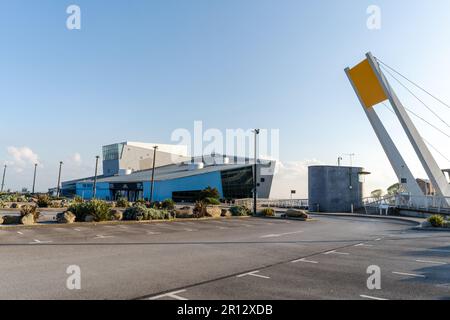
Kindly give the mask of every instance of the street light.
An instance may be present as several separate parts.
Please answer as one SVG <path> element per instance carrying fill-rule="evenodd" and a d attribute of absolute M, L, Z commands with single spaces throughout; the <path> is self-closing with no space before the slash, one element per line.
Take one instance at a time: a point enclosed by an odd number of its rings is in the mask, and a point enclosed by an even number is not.
<path fill-rule="evenodd" d="M 60 161 L 59 172 L 58 178 L 57 193 L 57 197 L 61 196 L 60 195 L 61 190 L 60 186 L 61 180 L 61 172 L 63 163 L 64 162 Z"/>
<path fill-rule="evenodd" d="M 97 180 L 98 166 L 99 156 L 96 156 L 95 174 L 94 178 L 93 189 L 93 197 L 91 198 L 95 199 L 96 197 L 97 184 Z"/>
<path fill-rule="evenodd" d="M 33 179 L 32 194 L 36 193 L 35 192 L 35 188 L 36 176 L 37 167 L 38 165 L 36 162 L 34 165 L 34 174 Z"/>
<path fill-rule="evenodd" d="M 5 177 L 6 173 L 7 165 L 4 165 L 4 168 L 2 181 L 1 188 L 0 192 L 3 192 L 4 187 Z"/>
<path fill-rule="evenodd" d="M 338 167 L 342 166 L 341 165 L 341 162 L 343 159 L 340 155 L 338 158 Z"/>
<path fill-rule="evenodd" d="M 158 148 L 158 146 L 154 146 L 153 160 L 152 171 L 151 182 L 150 199 L 150 204 L 152 204 L 153 200 L 154 184 L 155 165 L 156 163 L 156 152 Z"/>
<path fill-rule="evenodd" d="M 253 180 L 254 184 L 253 189 L 253 213 L 256 217 L 257 211 L 257 137 L 260 132 L 260 129 L 256 129 L 252 132 L 254 132 L 254 169 Z"/>

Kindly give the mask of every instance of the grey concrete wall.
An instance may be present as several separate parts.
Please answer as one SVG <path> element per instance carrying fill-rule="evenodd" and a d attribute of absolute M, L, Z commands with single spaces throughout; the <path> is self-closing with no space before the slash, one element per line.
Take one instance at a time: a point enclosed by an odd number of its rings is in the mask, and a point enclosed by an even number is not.
<path fill-rule="evenodd" d="M 308 171 L 309 183 L 308 187 L 309 193 L 309 206 L 311 211 L 346 213 L 351 212 L 351 204 L 356 208 L 362 205 L 363 189 L 363 185 L 360 181 L 360 174 L 364 168 L 354 167 L 320 166 L 309 166 Z"/>

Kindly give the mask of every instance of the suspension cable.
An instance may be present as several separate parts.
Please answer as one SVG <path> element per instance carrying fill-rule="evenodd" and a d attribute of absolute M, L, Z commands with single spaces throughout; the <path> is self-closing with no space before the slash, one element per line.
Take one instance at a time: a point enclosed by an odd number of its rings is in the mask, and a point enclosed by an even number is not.
<path fill-rule="evenodd" d="M 450 162 L 450 159 L 448 158 L 432 144 L 424 138 L 422 136 L 422 138 L 424 141 L 426 143 L 433 149 L 442 157 L 447 161 Z M 383 103 L 382 103 L 387 109 L 395 115 L 395 113 L 387 104 Z"/>
<path fill-rule="evenodd" d="M 413 92 L 407 87 L 388 70 L 384 67 L 382 67 L 385 72 L 387 73 L 395 80 L 405 89 L 414 97 L 424 106 L 434 115 L 442 122 L 448 127 L 450 128 L 450 125 L 442 118 L 432 109 L 422 100 Z"/>
<path fill-rule="evenodd" d="M 419 85 L 408 78 L 404 75 L 397 71 L 393 68 L 388 65 L 379 59 L 375 57 L 376 60 L 384 66 L 388 68 L 415 86 L 440 103 L 444 106 L 450 109 L 450 105 L 445 102 L 441 99 L 440 99 Z"/>

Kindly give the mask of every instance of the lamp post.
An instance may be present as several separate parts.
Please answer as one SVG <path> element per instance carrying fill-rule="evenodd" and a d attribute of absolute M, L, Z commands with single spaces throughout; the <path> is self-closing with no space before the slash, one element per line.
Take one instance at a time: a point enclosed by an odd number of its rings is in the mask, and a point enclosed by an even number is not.
<path fill-rule="evenodd" d="M 60 161 L 59 172 L 58 178 L 57 193 L 57 197 L 61 196 L 60 195 L 61 190 L 60 186 L 61 180 L 61 172 L 63 163 L 64 162 Z"/>
<path fill-rule="evenodd" d="M 99 156 L 96 156 L 96 160 L 95 171 L 93 187 L 93 199 L 97 198 L 96 197 L 97 185 L 97 180 L 98 166 Z"/>
<path fill-rule="evenodd" d="M 33 179 L 32 194 L 36 193 L 35 192 L 35 188 L 36 178 L 36 173 L 38 164 L 36 162 L 34 165 L 34 174 Z"/>
<path fill-rule="evenodd" d="M 352 153 L 348 154 L 344 154 L 348 156 L 349 156 L 350 160 L 350 167 L 353 167 L 353 158 L 355 155 L 355 153 Z"/>
<path fill-rule="evenodd" d="M 150 198 L 150 204 L 152 204 L 153 200 L 154 184 L 155 165 L 156 163 L 156 154 L 158 147 L 159 146 L 154 146 L 153 160 L 152 171 L 151 181 Z"/>
<path fill-rule="evenodd" d="M 4 168 L 2 181 L 1 188 L 0 192 L 3 192 L 4 187 L 5 177 L 6 173 L 7 165 L 4 165 Z"/>
<path fill-rule="evenodd" d="M 256 129 L 252 132 L 254 132 L 254 161 L 253 188 L 253 213 L 256 217 L 257 211 L 257 137 L 260 132 L 260 129 Z"/>

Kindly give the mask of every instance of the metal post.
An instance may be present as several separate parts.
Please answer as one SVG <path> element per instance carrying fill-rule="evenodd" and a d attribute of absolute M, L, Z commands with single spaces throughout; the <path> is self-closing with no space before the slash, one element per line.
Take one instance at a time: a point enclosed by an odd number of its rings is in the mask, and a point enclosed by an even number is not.
<path fill-rule="evenodd" d="M 254 132 L 254 177 L 253 199 L 253 213 L 256 217 L 257 211 L 257 136 L 260 132 L 260 129 L 255 129 Z"/>
<path fill-rule="evenodd" d="M 3 192 L 4 187 L 5 177 L 6 173 L 7 165 L 4 165 L 4 168 L 2 181 L 1 188 L 0 192 Z"/>
<path fill-rule="evenodd" d="M 152 169 L 151 185 L 150 194 L 150 205 L 153 201 L 154 183 L 155 166 L 156 162 L 156 152 L 158 148 L 158 146 L 154 146 L 153 162 Z"/>
<path fill-rule="evenodd" d="M 63 163 L 64 162 L 60 161 L 59 172 L 58 178 L 57 193 L 57 197 L 61 196 L 60 195 L 61 190 L 60 186 L 61 180 L 61 172 Z"/>
<path fill-rule="evenodd" d="M 95 174 L 94 178 L 93 189 L 93 197 L 91 198 L 95 199 L 96 198 L 97 184 L 97 180 L 98 166 L 99 156 L 96 156 Z"/>
<path fill-rule="evenodd" d="M 38 164 L 36 163 L 34 166 L 34 175 L 33 179 L 32 194 L 36 193 L 35 192 L 35 189 L 36 175 L 37 168 Z"/>

